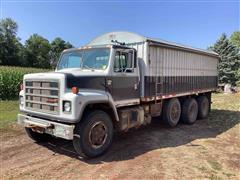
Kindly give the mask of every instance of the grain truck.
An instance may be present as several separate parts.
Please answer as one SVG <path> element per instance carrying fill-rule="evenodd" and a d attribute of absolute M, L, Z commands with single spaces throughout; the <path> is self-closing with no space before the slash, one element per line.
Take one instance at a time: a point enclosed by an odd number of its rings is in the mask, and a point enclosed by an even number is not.
<path fill-rule="evenodd" d="M 153 118 L 159 118 L 172 128 L 180 122 L 192 124 L 198 119 L 205 119 L 211 110 L 211 93 L 217 89 L 218 75 L 217 67 L 219 57 L 216 53 L 158 39 L 150 38 L 128 32 L 110 32 L 102 35 L 94 39 L 86 46 L 64 50 L 61 55 L 56 68 L 54 72 L 30 74 L 24 76 L 22 89 L 20 93 L 20 113 L 18 117 L 19 124 L 23 125 L 29 137 L 38 142 L 47 141 L 50 136 L 71 140 L 77 153 L 89 157 L 96 157 L 107 151 L 112 142 L 114 132 L 124 131 L 144 125 L 149 124 Z"/>

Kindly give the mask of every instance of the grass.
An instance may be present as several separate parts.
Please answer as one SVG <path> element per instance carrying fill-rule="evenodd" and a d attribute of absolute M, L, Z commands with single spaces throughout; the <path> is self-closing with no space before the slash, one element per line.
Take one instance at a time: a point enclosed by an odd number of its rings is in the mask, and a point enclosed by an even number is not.
<path fill-rule="evenodd" d="M 16 122 L 17 118 L 17 114 L 19 113 L 19 104 L 18 100 L 13 100 L 9 101 L 0 101 L 0 129 L 5 129 L 9 127 L 12 123 Z"/>
<path fill-rule="evenodd" d="M 226 94 L 221 93 L 217 94 L 213 94 L 212 99 L 213 104 L 212 105 L 212 109 L 224 110 L 239 111 L 240 111 L 240 93 L 234 94 Z"/>
<path fill-rule="evenodd" d="M 221 164 L 215 161 L 208 161 L 208 162 L 212 168 L 213 169 L 217 171 L 223 170 L 222 169 L 222 168 Z"/>
<path fill-rule="evenodd" d="M 210 126 L 209 127 L 213 126 L 218 127 L 219 132 L 220 131 L 223 131 L 224 129 L 228 129 L 232 127 L 234 125 L 238 123 L 240 123 L 240 115 L 239 117 L 240 109 L 240 93 L 236 94 L 224 94 L 220 93 L 222 94 L 213 94 L 212 100 L 213 104 L 212 105 L 212 109 L 215 110 L 211 112 L 206 123 Z"/>
<path fill-rule="evenodd" d="M 228 177 L 236 176 L 235 175 L 235 174 L 224 172 L 222 173 Z"/>

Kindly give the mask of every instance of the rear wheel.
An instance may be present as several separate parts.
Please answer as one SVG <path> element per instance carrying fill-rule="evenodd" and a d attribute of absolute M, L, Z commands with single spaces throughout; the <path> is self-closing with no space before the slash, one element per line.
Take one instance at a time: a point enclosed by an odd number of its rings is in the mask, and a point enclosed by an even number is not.
<path fill-rule="evenodd" d="M 199 119 L 203 119 L 207 117 L 209 113 L 210 105 L 208 98 L 205 96 L 200 96 L 197 98 L 198 106 L 198 117 Z"/>
<path fill-rule="evenodd" d="M 110 146 L 112 142 L 113 134 L 113 125 L 111 120 L 108 114 L 103 111 L 95 110 L 97 111 L 92 111 L 88 113 L 76 127 L 75 129 L 73 143 L 75 149 L 80 155 L 84 155 L 88 157 L 95 157 L 100 155 L 107 151 L 107 150 Z"/>
<path fill-rule="evenodd" d="M 34 131 L 30 128 L 25 128 L 25 130 L 28 136 L 32 139 L 37 142 L 45 142 L 49 140 L 51 136 L 47 134 L 43 133 L 39 133 Z"/>
<path fill-rule="evenodd" d="M 182 122 L 186 123 L 187 124 L 192 124 L 196 121 L 198 113 L 198 105 L 197 101 L 193 98 L 188 98 L 190 99 L 187 99 L 183 102 L 182 107 L 182 111 L 181 118 Z"/>
<path fill-rule="evenodd" d="M 178 98 L 172 98 L 174 99 L 168 100 L 168 101 L 164 103 L 163 112 L 163 118 L 166 124 L 167 124 L 172 127 L 176 126 L 178 123 L 180 118 L 181 112 L 181 106 L 179 101 Z"/>

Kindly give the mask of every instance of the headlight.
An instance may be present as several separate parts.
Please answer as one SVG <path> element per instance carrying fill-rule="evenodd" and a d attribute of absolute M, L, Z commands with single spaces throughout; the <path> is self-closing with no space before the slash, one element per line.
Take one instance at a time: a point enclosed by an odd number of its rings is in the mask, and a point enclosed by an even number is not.
<path fill-rule="evenodd" d="M 24 105 L 24 101 L 23 96 L 20 96 L 19 99 L 19 103 L 22 107 Z"/>
<path fill-rule="evenodd" d="M 71 110 L 71 102 L 67 101 L 64 101 L 63 104 L 63 111 L 66 112 L 70 112 Z"/>

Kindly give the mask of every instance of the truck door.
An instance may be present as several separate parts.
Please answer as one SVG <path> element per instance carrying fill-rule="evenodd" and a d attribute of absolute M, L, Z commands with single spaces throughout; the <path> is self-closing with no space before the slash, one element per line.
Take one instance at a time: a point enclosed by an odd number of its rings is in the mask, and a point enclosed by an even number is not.
<path fill-rule="evenodd" d="M 112 95 L 114 100 L 117 105 L 123 105 L 135 103 L 138 103 L 140 98 L 140 87 L 139 85 L 140 81 L 139 74 L 137 66 L 136 55 L 136 51 L 133 49 L 115 49 L 114 62 L 113 61 L 112 76 Z"/>

